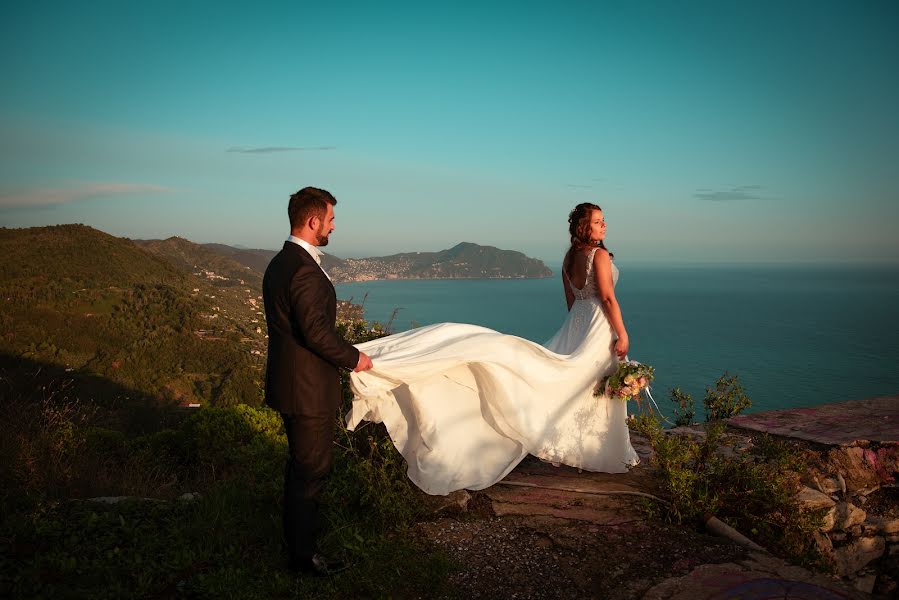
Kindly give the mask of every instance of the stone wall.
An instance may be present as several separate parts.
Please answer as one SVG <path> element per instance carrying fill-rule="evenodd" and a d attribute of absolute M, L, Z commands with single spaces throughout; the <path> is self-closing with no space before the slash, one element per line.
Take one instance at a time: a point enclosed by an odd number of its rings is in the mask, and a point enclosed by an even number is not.
<path fill-rule="evenodd" d="M 895 594 L 899 586 L 896 580 L 899 569 L 899 513 L 895 502 L 896 494 L 894 473 L 899 472 L 899 445 L 875 445 L 864 441 L 847 446 L 839 446 L 820 451 L 808 450 L 808 464 L 813 465 L 803 478 L 804 486 L 799 494 L 800 501 L 810 509 L 828 508 L 823 527 L 816 533 L 816 542 L 823 554 L 831 560 L 836 575 L 849 580 L 862 591 L 888 595 Z M 883 502 L 887 496 L 891 501 Z"/>

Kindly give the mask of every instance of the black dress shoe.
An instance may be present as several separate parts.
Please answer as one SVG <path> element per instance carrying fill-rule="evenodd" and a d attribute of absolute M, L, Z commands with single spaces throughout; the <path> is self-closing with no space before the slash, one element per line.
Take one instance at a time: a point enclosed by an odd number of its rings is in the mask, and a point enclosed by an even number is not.
<path fill-rule="evenodd" d="M 346 569 L 347 565 L 344 561 L 328 558 L 321 554 L 315 553 L 311 558 L 302 560 L 295 564 L 294 570 L 304 574 L 308 574 L 325 577 L 333 575 Z"/>

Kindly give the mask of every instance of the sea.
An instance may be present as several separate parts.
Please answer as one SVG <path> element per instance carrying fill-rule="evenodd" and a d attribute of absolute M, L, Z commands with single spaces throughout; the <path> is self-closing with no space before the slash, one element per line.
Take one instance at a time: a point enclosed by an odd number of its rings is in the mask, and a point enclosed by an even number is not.
<path fill-rule="evenodd" d="M 706 391 L 724 373 L 736 375 L 753 404 L 749 412 L 808 406 L 887 395 L 899 395 L 899 266 L 819 265 L 656 265 L 619 263 L 620 273 L 616 291 L 630 339 L 630 358 L 654 366 L 653 396 L 664 414 L 672 416 L 669 389 L 676 387 L 694 396 L 698 419 L 703 418 L 702 401 Z M 512 280 L 391 280 L 338 284 L 337 297 L 364 305 L 366 319 L 388 325 L 393 333 L 439 322 L 473 323 L 543 344 L 558 328 L 567 314 L 560 276 L 544 279 Z M 558 275 L 559 265 L 551 266 Z"/>

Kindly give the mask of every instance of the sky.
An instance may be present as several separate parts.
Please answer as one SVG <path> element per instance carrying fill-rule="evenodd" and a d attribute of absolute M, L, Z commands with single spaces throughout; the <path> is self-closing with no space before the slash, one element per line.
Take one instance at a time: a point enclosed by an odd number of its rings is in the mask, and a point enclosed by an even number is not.
<path fill-rule="evenodd" d="M 336 195 L 336 228 L 326 251 L 344 258 L 444 249 L 464 241 L 517 250 L 557 265 L 568 245 L 567 214 L 580 201 L 601 205 L 608 225 L 606 242 L 619 259 L 648 262 L 899 262 L 899 1 L 530 2 L 172 2 L 52 2 L 4 2 L 0 10 L 0 226 L 17 228 L 79 222 L 126 238 L 181 238 L 258 248 L 278 248 L 289 233 L 286 211 L 289 194 L 311 184 Z"/>

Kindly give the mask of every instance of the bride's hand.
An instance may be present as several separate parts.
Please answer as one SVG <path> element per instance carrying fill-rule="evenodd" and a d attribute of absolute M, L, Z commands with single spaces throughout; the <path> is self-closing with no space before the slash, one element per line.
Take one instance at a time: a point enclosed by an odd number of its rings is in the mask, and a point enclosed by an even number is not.
<path fill-rule="evenodd" d="M 629 347 L 629 340 L 626 334 L 623 336 L 618 338 L 614 345 L 614 350 L 617 355 L 619 359 L 623 359 L 628 353 Z"/>

